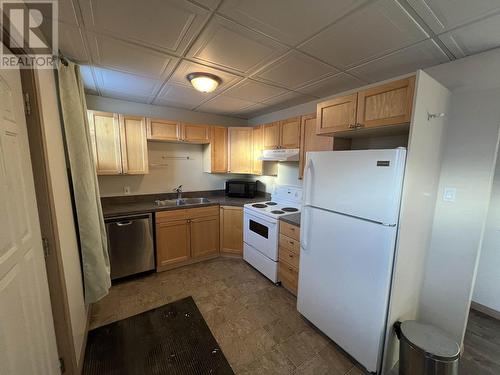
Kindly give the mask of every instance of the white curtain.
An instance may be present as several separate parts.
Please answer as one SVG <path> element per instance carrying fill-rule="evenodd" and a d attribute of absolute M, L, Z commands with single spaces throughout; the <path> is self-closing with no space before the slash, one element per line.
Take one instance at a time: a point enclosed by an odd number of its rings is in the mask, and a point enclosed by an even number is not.
<path fill-rule="evenodd" d="M 64 130 L 71 173 L 76 211 L 80 240 L 82 264 L 86 303 L 94 303 L 107 294 L 111 285 L 109 257 L 107 249 L 107 240 L 94 161 L 92 151 L 88 123 L 86 102 L 79 67 L 71 62 L 67 62 L 58 68 L 58 79 L 60 103 L 64 126 Z"/>

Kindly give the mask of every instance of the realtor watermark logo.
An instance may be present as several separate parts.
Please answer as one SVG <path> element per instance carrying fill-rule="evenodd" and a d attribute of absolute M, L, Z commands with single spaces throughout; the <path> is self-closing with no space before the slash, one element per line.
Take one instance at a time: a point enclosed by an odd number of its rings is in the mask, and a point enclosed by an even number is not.
<path fill-rule="evenodd" d="M 57 55 L 58 51 L 58 0 L 1 0 L 0 5 L 3 26 L 1 35 L 0 68 L 4 69 L 21 68 L 53 69 L 57 67 L 58 61 Z"/>

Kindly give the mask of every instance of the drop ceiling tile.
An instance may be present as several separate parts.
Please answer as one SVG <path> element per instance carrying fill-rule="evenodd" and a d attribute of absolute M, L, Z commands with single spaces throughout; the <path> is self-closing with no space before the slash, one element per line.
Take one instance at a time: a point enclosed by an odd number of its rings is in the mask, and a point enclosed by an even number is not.
<path fill-rule="evenodd" d="M 93 61 L 97 65 L 157 79 L 164 79 L 172 72 L 179 60 L 178 58 L 137 45 L 128 43 L 102 35 L 91 33 L 87 33 L 88 42 Z"/>
<path fill-rule="evenodd" d="M 294 89 L 298 87 L 306 85 L 338 72 L 338 70 L 324 63 L 302 53 L 297 51 L 291 51 L 277 61 L 271 64 L 255 74 L 254 76 L 260 79 L 280 85 L 289 89 Z"/>
<path fill-rule="evenodd" d="M 500 46 L 500 14 L 471 24 L 454 30 L 439 36 L 439 37 L 451 51 L 460 56 L 460 51 L 462 51 L 464 55 L 469 55 L 495 48 Z"/>
<path fill-rule="evenodd" d="M 282 42 L 293 45 L 304 40 L 354 9 L 367 0 L 347 0 L 343 1 L 315 0 L 313 7 L 309 1 L 299 0 L 279 0 L 275 1 L 263 0 L 242 1 L 238 0 L 225 0 L 219 9 L 219 12 L 248 27 L 259 31 Z"/>
<path fill-rule="evenodd" d="M 107 97 L 115 99 L 123 100 L 128 101 L 139 103 L 148 104 L 150 103 L 152 98 L 148 96 L 144 96 L 126 93 L 122 92 L 118 92 L 110 90 L 101 89 L 101 93 L 103 97 Z"/>
<path fill-rule="evenodd" d="M 265 36 L 216 15 L 202 33 L 197 40 L 188 53 L 187 56 L 201 63 L 236 72 L 240 74 L 247 74 L 253 71 L 282 54 L 286 51 L 286 47 Z"/>
<path fill-rule="evenodd" d="M 83 18 L 87 29 L 100 33 L 109 34 L 176 54 L 182 54 L 190 41 L 195 37 L 207 20 L 210 14 L 208 10 L 184 0 L 157 1 L 115 0 L 100 1 L 96 0 L 80 0 Z"/>
<path fill-rule="evenodd" d="M 380 0 L 370 3 L 337 22 L 303 44 L 298 48 L 318 58 L 335 66 L 345 69 L 352 67 L 428 38 L 426 33 L 395 0 Z"/>
<path fill-rule="evenodd" d="M 298 88 L 297 91 L 306 94 L 321 98 L 350 90 L 356 88 L 360 87 L 366 84 L 366 82 L 350 75 L 345 73 L 340 73 L 333 76 L 325 78 L 318 82 Z"/>
<path fill-rule="evenodd" d="M 72 0 L 59 0 L 56 2 L 58 6 L 57 13 L 58 11 L 57 19 L 59 22 L 63 22 L 70 25 L 75 26 L 79 26 L 78 18 L 77 17 L 75 8 Z"/>
<path fill-rule="evenodd" d="M 427 40 L 413 46 L 386 56 L 350 70 L 349 72 L 369 82 L 375 82 L 391 78 L 396 76 L 414 72 L 419 69 L 423 69 L 432 66 L 447 62 L 449 62 L 449 58 L 438 46 L 433 40 Z"/>
<path fill-rule="evenodd" d="M 63 54 L 65 56 L 74 61 L 78 63 L 85 63 L 89 62 L 89 57 L 85 45 L 82 32 L 78 27 L 72 25 L 59 22 L 58 25 L 59 30 L 58 33 L 58 40 L 59 48 Z"/>
<path fill-rule="evenodd" d="M 155 95 L 161 85 L 161 82 L 150 78 L 135 75 L 98 67 L 94 67 L 94 71 L 96 76 L 98 86 L 101 92 L 107 91 L 108 92 L 120 93 L 123 95 L 131 95 L 137 97 L 149 97 Z"/>
<path fill-rule="evenodd" d="M 263 83 L 255 81 L 249 79 L 245 79 L 245 80 L 232 87 L 228 90 L 224 92 L 224 96 L 229 96 L 235 98 L 252 101 L 253 102 L 261 102 L 272 97 L 285 93 L 287 90 Z"/>
<path fill-rule="evenodd" d="M 220 113 L 228 114 L 231 113 L 236 113 L 243 109 L 256 104 L 252 102 L 244 100 L 221 95 L 220 95 L 204 103 L 196 109 L 198 111 Z"/>
<path fill-rule="evenodd" d="M 216 9 L 219 4 L 221 0 L 190 0 L 205 7 L 211 9 Z"/>
<path fill-rule="evenodd" d="M 300 104 L 308 102 L 314 100 L 315 98 L 311 96 L 289 91 L 289 92 L 270 99 L 262 103 L 268 106 L 276 108 L 276 110 L 291 107 Z"/>
<path fill-rule="evenodd" d="M 93 74 L 92 73 L 92 67 L 88 65 L 81 65 L 79 66 L 86 93 L 92 94 L 94 95 L 98 95 L 98 93 Z"/>
<path fill-rule="evenodd" d="M 202 93 L 198 91 L 191 87 L 181 85 L 173 84 L 168 84 L 163 87 L 155 101 L 155 104 L 167 105 L 184 108 L 191 109 L 195 108 L 211 97 L 215 96 L 215 94 Z"/>
<path fill-rule="evenodd" d="M 452 28 L 468 23 L 496 12 L 500 12 L 500 2 L 496 0 L 408 0 L 408 2 L 422 18 L 432 29 L 435 33 L 441 33 Z"/>
<path fill-rule="evenodd" d="M 268 105 L 257 103 L 246 108 L 239 110 L 237 114 L 243 116 L 247 118 L 251 118 L 270 108 Z"/>
<path fill-rule="evenodd" d="M 183 60 L 179 65 L 169 80 L 169 83 L 172 83 L 189 87 L 192 87 L 190 83 L 186 77 L 189 73 L 198 72 L 208 73 L 213 74 L 221 78 L 222 82 L 216 91 L 219 91 L 241 80 L 241 77 L 233 74 L 209 67 L 196 63 L 185 60 Z"/>

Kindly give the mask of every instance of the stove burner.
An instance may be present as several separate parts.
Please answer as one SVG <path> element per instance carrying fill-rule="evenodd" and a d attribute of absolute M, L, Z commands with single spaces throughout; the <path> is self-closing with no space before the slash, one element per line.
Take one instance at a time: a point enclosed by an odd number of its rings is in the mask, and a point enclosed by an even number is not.
<path fill-rule="evenodd" d="M 274 210 L 270 212 L 273 214 L 284 214 L 285 212 L 281 210 Z"/>
<path fill-rule="evenodd" d="M 268 206 L 265 204 L 253 204 L 252 207 L 259 208 L 265 208 Z"/>
<path fill-rule="evenodd" d="M 270 201 L 272 202 L 266 202 L 265 204 L 269 206 L 273 206 L 277 205 L 277 203 L 275 202 Z"/>
<path fill-rule="evenodd" d="M 299 210 L 296 208 L 289 207 L 286 207 L 282 208 L 283 211 L 288 212 L 296 212 Z"/>

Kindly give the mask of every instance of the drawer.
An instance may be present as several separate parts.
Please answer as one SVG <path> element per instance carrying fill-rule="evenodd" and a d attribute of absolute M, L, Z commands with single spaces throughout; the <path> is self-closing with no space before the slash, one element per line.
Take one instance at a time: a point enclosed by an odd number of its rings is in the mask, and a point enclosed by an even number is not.
<path fill-rule="evenodd" d="M 297 226 L 281 221 L 280 222 L 280 233 L 292 238 L 298 241 L 300 240 L 300 228 Z"/>
<path fill-rule="evenodd" d="M 189 218 L 189 210 L 187 209 L 175 209 L 177 210 L 160 211 L 156 212 L 155 215 L 156 219 L 156 223 L 167 222 L 165 221 L 181 220 L 185 220 Z"/>
<path fill-rule="evenodd" d="M 190 212 L 190 218 L 194 218 L 210 216 L 219 216 L 220 212 L 219 211 L 219 205 L 214 205 L 216 206 L 212 206 L 193 208 L 187 210 Z"/>
<path fill-rule="evenodd" d="M 173 210 L 161 211 L 156 212 L 156 223 L 160 223 L 168 221 L 177 220 L 182 220 L 191 219 L 210 216 L 219 216 L 219 208 L 218 204 L 213 206 L 190 208 Z"/>
<path fill-rule="evenodd" d="M 299 267 L 299 254 L 282 247 L 280 247 L 279 250 L 279 260 L 284 262 L 296 268 L 297 270 Z"/>
<path fill-rule="evenodd" d="M 289 250 L 297 254 L 299 254 L 300 250 L 300 245 L 299 241 L 289 237 L 282 234 L 280 234 L 279 239 L 279 247 L 281 247 Z"/>
<path fill-rule="evenodd" d="M 295 295 L 297 294 L 298 286 L 298 271 L 294 268 L 282 262 L 279 262 L 279 279 L 282 285 L 283 286 Z"/>

